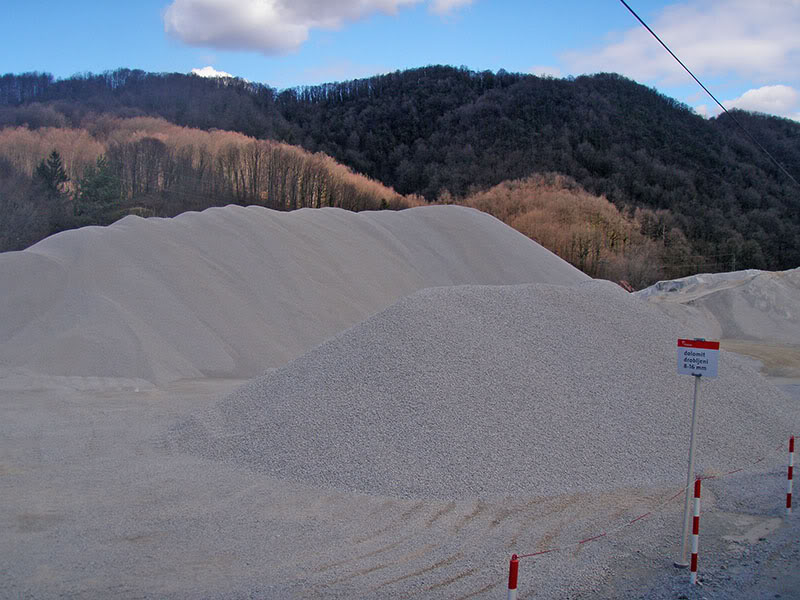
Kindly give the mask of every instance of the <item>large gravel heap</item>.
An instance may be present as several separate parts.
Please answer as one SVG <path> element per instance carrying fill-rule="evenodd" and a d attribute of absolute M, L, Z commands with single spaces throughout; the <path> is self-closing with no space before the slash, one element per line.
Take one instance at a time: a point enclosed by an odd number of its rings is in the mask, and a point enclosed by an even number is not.
<path fill-rule="evenodd" d="M 90 227 L 55 235 L 22 252 L 0 253 L 0 291 L 0 367 L 21 368 L 52 375 L 140 378 L 158 382 L 206 376 L 250 377 L 283 365 L 319 343 L 419 289 L 435 285 L 541 283 L 568 284 L 588 280 L 587 276 L 524 236 L 485 213 L 457 206 L 422 207 L 398 212 L 354 213 L 338 209 L 311 209 L 282 213 L 258 207 L 229 206 L 167 219 L 128 217 L 109 227 Z"/>
<path fill-rule="evenodd" d="M 617 488 L 629 485 L 681 484 L 685 474 L 693 378 L 676 374 L 676 339 L 686 334 L 677 323 L 608 282 L 591 282 L 571 287 L 549 285 L 471 286 L 427 289 L 414 294 L 311 351 L 285 367 L 250 382 L 209 412 L 192 418 L 171 431 L 173 444 L 211 459 L 246 465 L 267 474 L 316 485 L 405 497 L 457 498 L 547 494 Z M 767 452 L 797 430 L 800 420 L 790 401 L 734 355 L 722 353 L 718 378 L 702 382 L 698 467 L 710 473 L 744 465 Z"/>
<path fill-rule="evenodd" d="M 652 303 L 665 313 L 693 327 L 699 334 L 707 337 L 759 341 L 796 345 L 800 344 L 800 268 L 781 272 L 749 270 L 726 273 L 702 274 L 679 279 L 660 282 L 644 290 L 636 292 L 636 296 Z"/>

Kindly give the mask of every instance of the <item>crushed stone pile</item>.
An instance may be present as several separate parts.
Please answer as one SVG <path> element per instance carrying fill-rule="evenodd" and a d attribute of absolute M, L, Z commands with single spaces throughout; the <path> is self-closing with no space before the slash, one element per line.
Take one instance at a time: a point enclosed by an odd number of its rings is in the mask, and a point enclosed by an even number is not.
<path fill-rule="evenodd" d="M 265 474 L 319 486 L 404 497 L 445 498 L 530 496 L 646 485 L 681 485 L 685 478 L 693 378 L 676 374 L 676 342 L 682 326 L 608 282 L 594 281 L 571 287 L 541 284 L 506 286 L 464 286 L 421 290 L 312 350 L 286 366 L 248 383 L 208 412 L 193 416 L 170 430 L 170 443 L 181 449 L 211 459 L 249 467 Z M 800 417 L 792 402 L 735 355 L 722 352 L 718 379 L 703 381 L 697 467 L 709 474 L 749 464 L 797 431 Z"/>
<path fill-rule="evenodd" d="M 24 251 L 0 254 L 0 368 L 19 369 L 59 376 L 116 377 L 160 382 L 199 377 L 251 377 L 285 364 L 312 347 L 422 287 L 467 284 L 507 284 L 537 282 L 568 285 L 589 279 L 583 273 L 491 216 L 459 206 L 431 206 L 399 211 L 354 213 L 338 209 L 305 209 L 285 214 L 259 207 L 227 206 L 167 219 L 127 217 L 109 227 L 89 227 L 52 236 Z"/>
<path fill-rule="evenodd" d="M 634 294 L 640 298 L 646 300 L 656 306 L 662 311 L 685 324 L 701 337 L 772 342 L 800 346 L 800 268 L 778 272 L 751 270 L 722 273 L 696 275 L 680 279 L 660 282 Z"/>

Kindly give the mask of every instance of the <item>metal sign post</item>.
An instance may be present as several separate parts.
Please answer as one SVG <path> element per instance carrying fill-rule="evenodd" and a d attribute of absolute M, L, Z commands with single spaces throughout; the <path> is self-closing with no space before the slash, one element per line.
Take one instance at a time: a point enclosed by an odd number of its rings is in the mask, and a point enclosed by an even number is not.
<path fill-rule="evenodd" d="M 682 550 L 679 559 L 674 563 L 676 567 L 684 568 L 690 565 L 687 560 L 688 554 L 688 539 L 690 523 L 690 512 L 691 488 L 694 478 L 695 440 L 695 435 L 697 423 L 697 412 L 701 375 L 694 375 L 694 390 L 692 416 L 690 439 L 689 456 L 685 502 L 683 535 L 682 540 Z"/>
<path fill-rule="evenodd" d="M 694 466 L 695 458 L 695 447 L 698 412 L 700 381 L 702 376 L 717 377 L 719 342 L 711 342 L 700 339 L 693 340 L 679 339 L 677 360 L 678 374 L 688 374 L 694 376 L 694 389 L 687 478 L 681 555 L 674 565 L 683 568 L 689 567 L 688 556 L 689 531 L 691 518 L 690 510 L 692 491 L 692 485 L 695 480 Z"/>

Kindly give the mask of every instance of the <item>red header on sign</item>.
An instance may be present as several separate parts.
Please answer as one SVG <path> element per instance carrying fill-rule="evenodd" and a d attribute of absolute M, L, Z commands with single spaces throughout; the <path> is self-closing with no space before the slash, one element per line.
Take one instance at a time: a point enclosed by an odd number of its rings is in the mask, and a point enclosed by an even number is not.
<path fill-rule="evenodd" d="M 685 339 L 679 339 L 677 343 L 678 347 L 689 348 L 693 348 L 711 350 L 719 350 L 720 344 L 718 341 L 705 341 Z"/>

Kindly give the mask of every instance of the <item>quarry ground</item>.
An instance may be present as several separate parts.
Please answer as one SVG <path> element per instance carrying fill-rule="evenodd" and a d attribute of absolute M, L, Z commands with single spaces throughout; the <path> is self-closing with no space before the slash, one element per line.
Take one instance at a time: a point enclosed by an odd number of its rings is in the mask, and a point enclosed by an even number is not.
<path fill-rule="evenodd" d="M 638 489 L 592 494 L 460 501 L 408 500 L 310 488 L 178 453 L 163 440 L 166 429 L 183 416 L 213 404 L 242 383 L 236 380 L 185 380 L 159 388 L 128 381 L 10 375 L 0 378 L 0 486 L 4 500 L 0 520 L 4 541 L 0 567 L 3 598 L 157 598 L 300 598 L 376 597 L 504 598 L 508 558 L 512 552 L 531 552 L 554 546 L 571 546 L 560 552 L 522 561 L 520 572 L 520 598 L 800 598 L 800 523 L 796 514 L 784 519 L 781 506 L 785 484 L 785 456 L 775 456 L 768 467 L 709 482 L 704 489 L 701 541 L 701 587 L 689 587 L 687 572 L 671 566 L 678 553 L 682 499 L 668 503 L 651 517 L 595 542 L 573 547 L 571 543 L 614 527 L 652 509 L 674 493 L 673 489 Z M 800 404 L 800 379 L 777 381 Z"/>
<path fill-rule="evenodd" d="M 278 213 L 255 207 L 228 207 L 166 219 L 126 218 L 107 228 L 88 228 L 52 236 L 27 251 L 0 256 L 0 303 L 0 598 L 442 598 L 505 598 L 509 557 L 527 553 L 520 566 L 520 598 L 765 598 L 798 596 L 798 516 L 785 517 L 786 438 L 800 429 L 800 355 L 792 344 L 800 337 L 798 272 L 702 277 L 672 283 L 676 302 L 694 293 L 692 307 L 665 302 L 666 316 L 609 282 L 595 281 L 490 216 L 451 205 L 392 212 L 356 213 L 327 209 Z M 723 340 L 723 347 L 751 358 L 722 353 L 721 377 L 703 388 L 697 472 L 716 477 L 704 483 L 699 587 L 690 588 L 688 572 L 673 567 L 680 545 L 692 381 L 675 373 L 675 339 L 697 335 Z M 754 365 L 783 388 L 788 397 L 757 376 Z"/>

